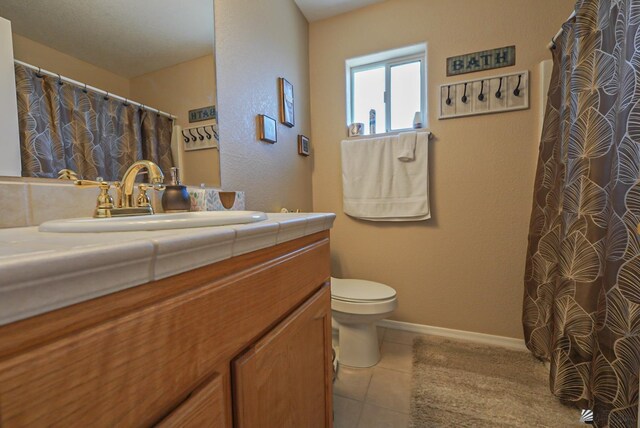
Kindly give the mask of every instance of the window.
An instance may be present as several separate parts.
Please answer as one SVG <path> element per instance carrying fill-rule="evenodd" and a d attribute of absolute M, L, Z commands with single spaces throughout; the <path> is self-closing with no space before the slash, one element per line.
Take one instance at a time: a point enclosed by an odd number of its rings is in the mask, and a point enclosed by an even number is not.
<path fill-rule="evenodd" d="M 426 44 L 413 46 L 347 60 L 347 124 L 360 122 L 365 124 L 364 135 L 370 134 L 370 112 L 375 109 L 375 133 L 379 134 L 409 129 L 413 128 L 414 114 L 419 111 L 422 124 L 426 128 Z"/>

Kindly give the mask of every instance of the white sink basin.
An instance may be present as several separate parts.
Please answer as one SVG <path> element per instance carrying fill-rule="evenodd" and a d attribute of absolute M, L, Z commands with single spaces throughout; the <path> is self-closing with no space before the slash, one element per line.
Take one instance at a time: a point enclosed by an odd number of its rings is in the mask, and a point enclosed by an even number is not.
<path fill-rule="evenodd" d="M 39 227 L 39 231 L 44 232 L 73 233 L 120 232 L 129 231 L 142 231 L 189 228 L 251 223 L 266 220 L 267 216 L 264 212 L 250 211 L 203 211 L 201 212 L 192 212 L 159 214 L 140 216 L 101 218 L 79 218 L 55 220 L 42 223 Z"/>

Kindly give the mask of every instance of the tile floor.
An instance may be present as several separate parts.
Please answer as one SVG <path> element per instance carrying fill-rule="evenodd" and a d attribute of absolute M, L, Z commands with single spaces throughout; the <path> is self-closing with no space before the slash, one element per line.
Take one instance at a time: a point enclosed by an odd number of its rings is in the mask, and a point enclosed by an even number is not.
<path fill-rule="evenodd" d="M 341 366 L 338 371 L 338 375 L 334 385 L 334 428 L 400 428 L 407 427 L 409 423 L 409 417 L 411 386 L 412 354 L 412 344 L 416 334 L 399 330 L 378 328 L 381 347 L 382 360 L 373 368 L 358 369 Z"/>

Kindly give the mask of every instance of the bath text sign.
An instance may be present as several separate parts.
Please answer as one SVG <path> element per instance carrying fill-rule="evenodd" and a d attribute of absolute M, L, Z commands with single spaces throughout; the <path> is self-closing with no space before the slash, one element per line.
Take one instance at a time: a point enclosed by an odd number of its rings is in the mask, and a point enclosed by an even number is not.
<path fill-rule="evenodd" d="M 516 57 L 516 50 L 514 45 L 506 47 L 483 51 L 462 55 L 447 58 L 447 76 L 451 76 L 456 75 L 480 71 L 487 70 L 515 65 Z"/>
<path fill-rule="evenodd" d="M 217 119 L 217 114 L 215 106 L 209 106 L 205 107 L 192 110 L 189 110 L 188 114 L 189 118 L 189 123 L 198 122 L 208 120 Z"/>

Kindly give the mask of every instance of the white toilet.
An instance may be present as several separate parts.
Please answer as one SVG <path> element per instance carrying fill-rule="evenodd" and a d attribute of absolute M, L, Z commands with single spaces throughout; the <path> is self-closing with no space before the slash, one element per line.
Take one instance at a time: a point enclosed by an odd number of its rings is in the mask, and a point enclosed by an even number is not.
<path fill-rule="evenodd" d="M 396 291 L 392 287 L 379 283 L 364 280 L 331 278 L 331 295 L 332 317 L 333 325 L 339 329 L 339 364 L 354 367 L 372 367 L 380 361 L 380 352 L 375 322 L 389 316 L 397 307 Z"/>

